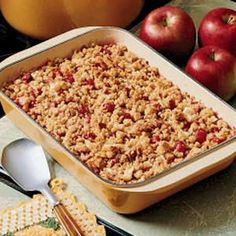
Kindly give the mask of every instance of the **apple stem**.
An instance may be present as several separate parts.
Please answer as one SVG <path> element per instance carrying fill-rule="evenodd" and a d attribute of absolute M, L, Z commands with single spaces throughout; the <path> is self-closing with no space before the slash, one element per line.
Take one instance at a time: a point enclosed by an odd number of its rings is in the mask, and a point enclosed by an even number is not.
<path fill-rule="evenodd" d="M 230 15 L 232 16 L 229 16 L 227 23 L 228 24 L 234 24 L 235 23 L 235 19 L 234 16 Z"/>
<path fill-rule="evenodd" d="M 212 51 L 209 56 L 211 60 L 215 61 L 215 53 L 216 52 Z"/>
<path fill-rule="evenodd" d="M 225 24 L 234 24 L 235 22 L 235 17 L 231 15 L 225 15 L 224 17 L 223 15 L 223 20 Z"/>
<path fill-rule="evenodd" d="M 168 27 L 168 23 L 166 18 L 163 18 L 161 22 L 162 26 L 166 27 L 167 25 Z"/>

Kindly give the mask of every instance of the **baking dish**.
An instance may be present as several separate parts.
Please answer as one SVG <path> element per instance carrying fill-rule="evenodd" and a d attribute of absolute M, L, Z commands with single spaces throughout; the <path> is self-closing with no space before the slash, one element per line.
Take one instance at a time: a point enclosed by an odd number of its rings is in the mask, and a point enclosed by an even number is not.
<path fill-rule="evenodd" d="M 54 139 L 42 128 L 25 113 L 14 104 L 14 103 L 0 91 L 0 98 L 4 110 L 12 121 L 30 137 L 42 145 L 48 153 L 71 173 L 75 175 L 79 181 L 83 184 L 109 207 L 116 212 L 128 214 L 139 211 L 204 178 L 228 166 L 234 159 L 236 152 L 236 137 L 219 145 L 215 148 L 202 154 L 190 160 L 185 161 L 173 168 L 158 175 L 153 178 L 138 184 L 126 185 L 116 185 L 102 179 L 90 170 Z M 135 52 L 138 57 L 144 58 L 150 62 L 150 65 L 158 67 L 162 75 L 176 84 L 184 91 L 193 95 L 199 100 L 203 101 L 206 106 L 211 107 L 226 121 L 232 126 L 236 127 L 236 113 L 234 109 L 222 101 L 213 94 L 191 79 L 179 69 L 127 31 L 117 28 L 112 27 L 92 28 L 90 27 L 73 30 L 17 54 L 7 59 L 0 64 L 0 77 L 1 75 L 0 88 L 5 81 L 14 79 L 23 71 L 27 71 L 39 66 L 49 59 L 68 56 L 76 49 L 91 42 L 109 42 L 113 41 L 126 45 L 130 51 Z"/>

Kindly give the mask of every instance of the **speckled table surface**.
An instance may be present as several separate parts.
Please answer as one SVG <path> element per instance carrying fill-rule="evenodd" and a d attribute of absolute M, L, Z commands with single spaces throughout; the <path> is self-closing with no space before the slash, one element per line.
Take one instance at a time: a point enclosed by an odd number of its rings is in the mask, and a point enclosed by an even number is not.
<path fill-rule="evenodd" d="M 68 184 L 69 190 L 73 191 L 78 197 L 82 201 L 87 205 L 89 209 L 101 217 L 120 227 L 134 235 L 141 236 L 145 235 L 178 236 L 217 235 L 232 236 L 236 235 L 236 163 L 233 163 L 230 167 L 219 173 L 155 205 L 135 215 L 125 216 L 114 213 L 110 210 L 91 193 L 84 187 L 78 183 L 74 177 L 56 163 L 52 162 L 55 175 L 64 179 Z M 196 25 L 199 23 L 199 16 L 211 8 L 218 6 L 224 6 L 236 8 L 235 2 L 224 0 L 207 1 L 199 0 L 191 1 L 175 0 L 170 4 L 182 6 L 193 15 Z M 0 152 L 7 143 L 16 139 L 24 136 L 24 134 L 10 122 L 6 116 L 0 120 Z M 18 201 L 26 198 L 25 196 L 0 183 L 0 210 L 13 205 Z M 231 104 L 236 108 L 236 98 Z M 187 7 L 191 3 L 191 8 Z"/>

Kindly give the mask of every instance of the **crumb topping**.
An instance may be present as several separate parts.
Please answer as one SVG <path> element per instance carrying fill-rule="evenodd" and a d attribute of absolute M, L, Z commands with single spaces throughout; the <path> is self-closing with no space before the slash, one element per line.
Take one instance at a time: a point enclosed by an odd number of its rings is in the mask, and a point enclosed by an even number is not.
<path fill-rule="evenodd" d="M 207 107 L 188 94 L 183 92 L 169 80 L 163 77 L 155 67 L 151 67 L 146 60 L 138 57 L 127 49 L 126 46 L 117 44 L 99 45 L 92 44 L 74 52 L 70 58 L 58 58 L 53 61 L 49 61 L 44 65 L 33 71 L 24 73 L 15 80 L 5 85 L 3 89 L 4 93 L 63 145 L 95 172 L 103 178 L 119 184 L 141 182 L 179 163 L 213 147 L 233 136 L 234 130 L 211 109 Z"/>

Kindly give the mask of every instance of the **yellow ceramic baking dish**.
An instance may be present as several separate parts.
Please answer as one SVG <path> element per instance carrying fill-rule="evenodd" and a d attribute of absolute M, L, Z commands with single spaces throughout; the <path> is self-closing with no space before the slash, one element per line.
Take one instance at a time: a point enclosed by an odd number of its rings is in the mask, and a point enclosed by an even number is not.
<path fill-rule="evenodd" d="M 236 152 L 236 138 L 233 138 L 204 153 L 190 160 L 182 162 L 175 167 L 141 183 L 129 185 L 117 185 L 104 180 L 90 170 L 52 137 L 4 94 L 0 90 L 0 95 L 1 103 L 8 117 L 22 130 L 30 137 L 42 145 L 48 153 L 71 173 L 103 202 L 114 211 L 127 214 L 137 212 L 209 176 L 218 171 L 222 170 L 233 162 Z M 13 80 L 23 71 L 27 71 L 36 68 L 49 59 L 68 56 L 76 49 L 91 42 L 108 42 L 113 41 L 126 45 L 130 51 L 135 52 L 137 56 L 144 58 L 150 62 L 150 64 L 159 68 L 161 74 L 176 84 L 184 91 L 195 96 L 199 100 L 203 101 L 206 106 L 211 107 L 226 121 L 232 126 L 236 126 L 236 111 L 231 107 L 199 84 L 191 79 L 187 75 L 130 33 L 120 28 L 108 27 L 100 28 L 83 28 L 70 31 L 10 57 L 0 64 L 0 89 L 5 81 Z"/>

